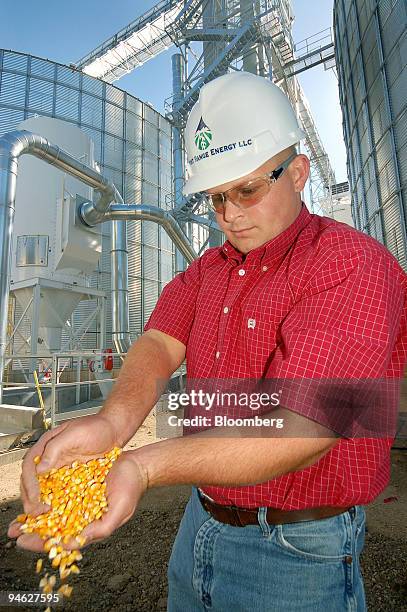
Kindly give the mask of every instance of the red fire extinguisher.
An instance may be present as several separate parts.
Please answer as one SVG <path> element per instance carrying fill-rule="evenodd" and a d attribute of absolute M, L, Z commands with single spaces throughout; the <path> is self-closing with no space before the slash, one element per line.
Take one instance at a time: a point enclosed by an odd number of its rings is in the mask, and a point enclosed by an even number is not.
<path fill-rule="evenodd" d="M 105 356 L 103 357 L 104 369 L 109 371 L 113 370 L 113 354 L 112 348 L 107 348 L 103 350 L 103 354 Z"/>

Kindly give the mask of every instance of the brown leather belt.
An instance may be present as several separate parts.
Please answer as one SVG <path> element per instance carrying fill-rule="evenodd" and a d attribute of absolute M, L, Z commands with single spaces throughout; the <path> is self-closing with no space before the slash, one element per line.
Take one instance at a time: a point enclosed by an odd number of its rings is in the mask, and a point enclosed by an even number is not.
<path fill-rule="evenodd" d="M 247 509 L 235 506 L 226 506 L 215 503 L 202 495 L 198 491 L 200 500 L 205 510 L 214 518 L 220 522 L 234 526 L 240 527 L 244 527 L 248 525 L 258 524 L 258 509 Z M 286 511 L 279 509 L 268 507 L 266 516 L 268 524 L 282 524 L 316 520 L 332 517 L 340 514 L 352 508 L 325 506 L 301 510 L 294 510 Z"/>

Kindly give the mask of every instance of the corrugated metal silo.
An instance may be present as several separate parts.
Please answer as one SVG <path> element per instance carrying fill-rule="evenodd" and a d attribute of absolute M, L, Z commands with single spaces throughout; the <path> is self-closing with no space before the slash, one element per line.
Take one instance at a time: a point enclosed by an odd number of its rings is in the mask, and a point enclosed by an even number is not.
<path fill-rule="evenodd" d="M 406 220 L 407 194 L 407 3 L 403 0 L 334 0 L 334 13 L 335 48 L 338 71 L 340 98 L 343 114 L 343 131 L 348 153 L 348 173 L 352 196 L 352 211 L 355 227 L 370 234 L 385 245 L 407 270 L 407 243 Z"/>

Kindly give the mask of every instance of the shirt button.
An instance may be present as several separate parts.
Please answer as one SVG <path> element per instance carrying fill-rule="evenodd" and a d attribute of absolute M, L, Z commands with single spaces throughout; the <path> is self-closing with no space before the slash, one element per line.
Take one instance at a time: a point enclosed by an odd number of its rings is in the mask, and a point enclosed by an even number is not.
<path fill-rule="evenodd" d="M 238 273 L 240 276 L 244 276 L 245 274 L 245 270 L 243 269 L 239 269 Z"/>
<path fill-rule="evenodd" d="M 228 313 L 229 309 L 228 307 L 224 307 L 223 311 L 225 314 Z"/>
<path fill-rule="evenodd" d="M 266 272 L 268 270 L 268 266 L 263 266 L 262 268 L 263 272 Z"/>
<path fill-rule="evenodd" d="M 219 358 L 220 357 L 220 353 L 218 350 L 216 353 L 216 358 Z"/>

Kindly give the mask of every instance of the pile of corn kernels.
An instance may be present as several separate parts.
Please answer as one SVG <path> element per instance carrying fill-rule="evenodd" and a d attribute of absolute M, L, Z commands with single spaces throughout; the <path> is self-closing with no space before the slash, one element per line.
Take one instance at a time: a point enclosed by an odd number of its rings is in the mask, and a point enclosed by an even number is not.
<path fill-rule="evenodd" d="M 72 587 L 65 582 L 70 574 L 79 574 L 80 570 L 75 563 L 83 558 L 78 549 L 68 550 L 62 546 L 68 544 L 75 537 L 80 546 L 85 545 L 86 539 L 82 534 L 83 529 L 93 521 L 101 519 L 108 506 L 105 494 L 106 485 L 105 479 L 114 462 L 121 453 L 121 448 L 115 447 L 101 458 L 91 460 L 86 463 L 73 462 L 71 466 L 66 466 L 38 475 L 41 501 L 52 507 L 48 512 L 35 516 L 23 514 L 17 517 L 23 533 L 37 533 L 44 541 L 44 550 L 48 555 L 52 568 L 59 571 L 60 585 L 57 592 L 60 596 L 71 597 Z M 57 575 L 47 572 L 41 579 L 39 585 L 43 593 L 52 594 L 57 583 Z M 35 572 L 40 573 L 43 568 L 43 559 L 38 559 Z M 41 459 L 38 455 L 34 460 L 37 465 Z"/>

